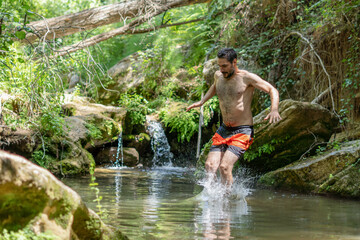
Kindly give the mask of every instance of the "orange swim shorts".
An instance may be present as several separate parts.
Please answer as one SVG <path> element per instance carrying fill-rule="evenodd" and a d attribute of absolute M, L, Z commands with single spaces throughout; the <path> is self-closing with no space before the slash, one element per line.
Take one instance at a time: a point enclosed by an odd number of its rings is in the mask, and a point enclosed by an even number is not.
<path fill-rule="evenodd" d="M 212 138 L 213 143 L 211 147 L 210 151 L 219 151 L 224 152 L 228 150 L 235 154 L 236 156 L 241 157 L 245 152 L 249 148 L 253 141 L 254 133 L 253 126 L 247 125 L 243 125 L 235 127 L 228 127 L 223 123 Z"/>

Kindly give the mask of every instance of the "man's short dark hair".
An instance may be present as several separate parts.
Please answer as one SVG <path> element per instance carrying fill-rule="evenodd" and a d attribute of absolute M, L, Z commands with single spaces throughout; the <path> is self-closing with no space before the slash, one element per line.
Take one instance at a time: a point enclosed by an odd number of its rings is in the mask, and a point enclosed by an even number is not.
<path fill-rule="evenodd" d="M 220 50 L 217 55 L 218 58 L 224 58 L 228 60 L 228 61 L 232 63 L 234 59 L 237 59 L 237 54 L 234 49 L 230 48 L 224 48 Z"/>

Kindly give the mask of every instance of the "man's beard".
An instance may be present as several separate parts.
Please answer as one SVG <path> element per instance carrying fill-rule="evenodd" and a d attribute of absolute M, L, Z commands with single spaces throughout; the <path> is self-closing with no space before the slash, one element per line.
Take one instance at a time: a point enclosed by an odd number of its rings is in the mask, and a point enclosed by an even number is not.
<path fill-rule="evenodd" d="M 226 74 L 228 75 L 226 77 L 224 74 L 223 72 L 224 79 L 225 78 L 229 79 L 234 73 L 236 71 L 233 69 L 231 69 L 232 71 Z"/>

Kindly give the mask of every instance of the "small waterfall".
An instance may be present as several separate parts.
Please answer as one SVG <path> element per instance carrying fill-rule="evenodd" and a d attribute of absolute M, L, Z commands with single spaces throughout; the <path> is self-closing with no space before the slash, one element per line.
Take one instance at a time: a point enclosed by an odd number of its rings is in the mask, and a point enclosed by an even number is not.
<path fill-rule="evenodd" d="M 148 130 L 151 137 L 151 146 L 154 153 L 153 162 L 154 166 L 167 166 L 171 167 L 172 166 L 173 154 L 170 150 L 170 146 L 166 137 L 164 130 L 159 122 L 153 120 L 149 120 L 151 121 L 148 121 Z"/>
<path fill-rule="evenodd" d="M 121 131 L 118 137 L 118 146 L 116 156 L 116 160 L 113 166 L 114 167 L 124 167 L 123 150 L 122 136 L 122 132 Z"/>

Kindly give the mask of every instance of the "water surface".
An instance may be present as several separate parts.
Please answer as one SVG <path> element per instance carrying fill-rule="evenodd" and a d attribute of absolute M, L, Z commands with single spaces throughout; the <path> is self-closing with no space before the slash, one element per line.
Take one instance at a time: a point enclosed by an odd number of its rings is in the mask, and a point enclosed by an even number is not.
<path fill-rule="evenodd" d="M 131 239 L 167 239 L 171 240 L 184 239 L 265 239 L 283 240 L 334 239 L 360 239 L 360 202 L 348 200 L 296 194 L 284 193 L 267 190 L 250 189 L 244 184 L 244 179 L 239 178 L 233 190 L 237 193 L 236 199 L 223 199 L 221 193 L 216 194 L 218 190 L 215 185 L 206 186 L 211 196 L 204 197 L 203 187 L 194 180 L 194 171 L 186 168 L 163 167 L 149 170 L 129 169 L 97 169 L 95 174 L 102 199 L 101 204 L 107 211 L 108 216 L 104 221 L 117 227 Z M 78 192 L 89 207 L 96 211 L 95 194 L 90 190 L 88 177 L 74 179 L 68 178 L 62 181 Z"/>

